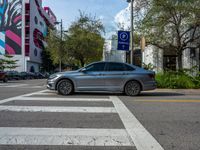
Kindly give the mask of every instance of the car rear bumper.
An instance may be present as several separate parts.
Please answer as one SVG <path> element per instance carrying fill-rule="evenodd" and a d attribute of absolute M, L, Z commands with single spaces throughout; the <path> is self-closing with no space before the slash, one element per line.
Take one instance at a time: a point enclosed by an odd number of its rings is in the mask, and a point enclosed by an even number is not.
<path fill-rule="evenodd" d="M 157 88 L 157 84 L 156 81 L 150 81 L 152 82 L 145 83 L 143 87 L 143 91 L 154 90 Z"/>

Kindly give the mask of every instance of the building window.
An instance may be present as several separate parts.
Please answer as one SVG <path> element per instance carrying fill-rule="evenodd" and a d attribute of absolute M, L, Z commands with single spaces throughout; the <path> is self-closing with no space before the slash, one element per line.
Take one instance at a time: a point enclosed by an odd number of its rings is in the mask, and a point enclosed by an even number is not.
<path fill-rule="evenodd" d="M 28 17 L 26 20 L 26 26 L 29 26 L 30 25 L 30 21 Z"/>
<path fill-rule="evenodd" d="M 38 19 L 35 15 L 34 21 L 35 19 L 35 24 L 38 24 Z"/>
<path fill-rule="evenodd" d="M 40 26 L 43 27 L 44 27 L 44 25 L 40 20 Z"/>
<path fill-rule="evenodd" d="M 29 38 L 30 34 L 29 30 L 26 30 L 25 33 L 25 37 L 26 39 Z"/>
<path fill-rule="evenodd" d="M 35 70 L 34 66 L 31 66 L 30 68 L 30 72 L 34 73 L 35 71 Z"/>
<path fill-rule="evenodd" d="M 171 55 L 173 56 L 167 55 L 164 56 L 164 62 L 163 60 L 164 65 L 163 63 L 164 70 L 171 70 L 176 71 L 176 61 L 177 63 L 176 59 L 177 61 L 177 56 Z"/>
<path fill-rule="evenodd" d="M 34 51 L 34 55 L 37 56 L 38 52 L 36 48 Z"/>
<path fill-rule="evenodd" d="M 190 48 L 190 57 L 192 58 L 196 57 L 196 49 L 194 48 Z"/>

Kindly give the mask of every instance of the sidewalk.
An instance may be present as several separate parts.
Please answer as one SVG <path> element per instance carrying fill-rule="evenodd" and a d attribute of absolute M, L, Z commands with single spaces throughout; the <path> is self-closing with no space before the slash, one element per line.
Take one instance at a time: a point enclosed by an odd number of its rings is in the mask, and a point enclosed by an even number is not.
<path fill-rule="evenodd" d="M 200 89 L 155 89 L 157 90 L 149 91 L 151 94 L 152 92 L 159 93 L 174 93 L 188 95 L 199 95 L 200 97 Z"/>

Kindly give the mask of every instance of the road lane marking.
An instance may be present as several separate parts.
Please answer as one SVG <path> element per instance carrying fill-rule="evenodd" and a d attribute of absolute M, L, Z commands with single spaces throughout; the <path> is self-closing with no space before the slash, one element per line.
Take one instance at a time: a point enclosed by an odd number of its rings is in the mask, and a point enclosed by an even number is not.
<path fill-rule="evenodd" d="M 4 111 L 25 112 L 62 112 L 79 113 L 116 113 L 116 111 L 114 107 L 58 107 L 42 106 L 11 106 L 3 105 L 1 106 L 0 107 L 0 111 Z"/>
<path fill-rule="evenodd" d="M 24 96 L 19 98 L 15 99 L 17 100 L 24 100 L 39 101 L 106 101 L 110 102 L 111 100 L 107 98 L 60 98 L 54 97 L 56 98 L 52 97 L 27 97 Z"/>
<path fill-rule="evenodd" d="M 31 96 L 38 93 L 45 92 L 48 90 L 43 90 L 41 91 L 35 92 L 22 95 L 9 98 L 8 99 L 0 100 L 0 104 L 6 103 L 14 100 L 19 99 L 23 97 L 24 97 L 28 96 L 26 97 Z"/>
<path fill-rule="evenodd" d="M 49 93 L 45 92 L 47 93 L 38 93 L 35 95 L 56 95 L 58 93 Z"/>
<path fill-rule="evenodd" d="M 111 96 L 110 98 L 111 98 L 115 108 L 121 119 L 127 131 L 134 143 L 137 149 L 138 150 L 164 150 L 162 147 L 156 140 L 142 125 L 137 119 L 128 109 L 119 98 L 115 96 Z"/>
<path fill-rule="evenodd" d="M 10 85 L 12 84 L 8 84 L 6 85 L 0 85 L 0 87 L 5 87 L 10 88 L 19 87 L 28 86 L 28 84 L 16 84 Z"/>
<path fill-rule="evenodd" d="M 68 128 L 17 128 L 1 127 L 0 130 L 0 144 L 3 145 L 58 145 L 89 146 L 134 146 L 134 145 L 130 139 L 125 129 L 90 129 Z"/>
<path fill-rule="evenodd" d="M 170 103 L 200 103 L 200 100 L 135 100 L 133 101 L 140 102 L 157 102 Z"/>

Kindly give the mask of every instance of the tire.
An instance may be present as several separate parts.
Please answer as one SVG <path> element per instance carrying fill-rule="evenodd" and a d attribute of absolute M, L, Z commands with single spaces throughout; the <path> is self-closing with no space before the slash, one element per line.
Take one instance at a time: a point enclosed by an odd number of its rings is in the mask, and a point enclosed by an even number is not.
<path fill-rule="evenodd" d="M 141 86 L 139 82 L 135 81 L 129 81 L 125 86 L 125 90 L 124 90 L 126 95 L 129 96 L 136 96 L 140 94 L 141 90 Z"/>
<path fill-rule="evenodd" d="M 58 85 L 57 86 L 57 90 L 59 94 L 64 95 L 69 95 L 73 93 L 74 89 L 73 83 L 69 80 L 66 79 L 64 80 L 59 81 Z"/>

